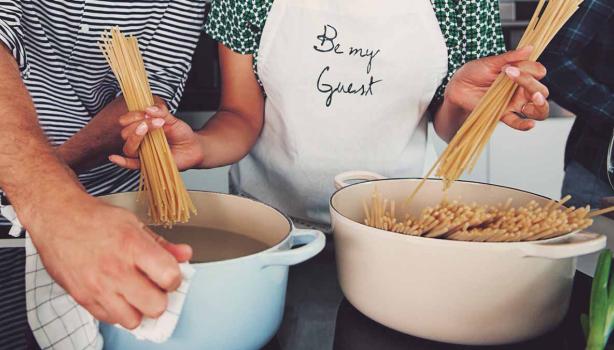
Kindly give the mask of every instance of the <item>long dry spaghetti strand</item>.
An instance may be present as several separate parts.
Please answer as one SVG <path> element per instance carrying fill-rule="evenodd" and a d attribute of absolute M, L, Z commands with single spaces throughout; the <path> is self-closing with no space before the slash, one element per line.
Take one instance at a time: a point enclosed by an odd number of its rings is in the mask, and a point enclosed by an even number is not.
<path fill-rule="evenodd" d="M 420 184 L 415 189 L 408 199 L 409 202 L 421 188 L 428 177 L 434 174 L 443 179 L 444 189 L 448 189 L 460 176 L 468 170 L 472 170 L 495 130 L 501 116 L 517 90 L 519 86 L 502 73 L 495 81 L 454 137 Z M 583 0 L 540 0 L 536 10 L 517 48 L 529 46 L 533 47 L 529 60 L 536 61 L 558 32 L 577 10 Z"/>
<path fill-rule="evenodd" d="M 156 129 L 146 135 L 139 149 L 139 154 L 141 161 L 141 177 L 139 183 L 139 190 L 146 193 L 149 206 L 148 213 L 154 223 L 169 226 L 179 222 L 185 223 L 189 220 L 191 213 L 195 214 L 196 210 L 180 176 L 165 135 L 161 129 Z M 104 56 L 115 75 L 119 83 L 127 105 L 130 111 L 143 111 L 155 103 L 150 87 L 149 82 L 142 55 L 136 37 L 125 37 L 117 26 L 102 34 L 100 46 Z"/>

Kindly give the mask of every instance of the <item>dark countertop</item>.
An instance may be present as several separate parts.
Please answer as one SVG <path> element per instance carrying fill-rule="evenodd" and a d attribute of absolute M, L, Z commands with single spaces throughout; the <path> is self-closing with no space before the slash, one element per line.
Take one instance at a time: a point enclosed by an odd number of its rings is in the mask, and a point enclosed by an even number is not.
<path fill-rule="evenodd" d="M 592 278 L 580 272 L 577 273 L 569 313 L 559 328 L 541 337 L 525 343 L 494 347 L 474 347 L 454 345 L 435 342 L 406 335 L 385 327 L 366 317 L 353 307 L 343 296 L 337 281 L 332 240 L 329 238 L 326 249 L 314 259 L 291 268 L 288 287 L 286 312 L 282 326 L 276 337 L 264 350 L 300 350 L 305 349 L 330 350 L 366 350 L 379 349 L 394 350 L 398 349 L 435 350 L 467 350 L 471 349 L 492 350 L 541 349 L 584 350 L 584 338 L 579 321 L 581 313 L 587 313 Z"/>

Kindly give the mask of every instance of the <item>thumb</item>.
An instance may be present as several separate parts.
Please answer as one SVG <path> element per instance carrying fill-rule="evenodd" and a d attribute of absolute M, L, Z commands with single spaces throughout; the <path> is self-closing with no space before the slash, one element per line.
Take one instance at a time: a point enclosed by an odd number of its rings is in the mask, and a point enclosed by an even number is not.
<path fill-rule="evenodd" d="M 189 261 L 192 257 L 193 252 L 191 247 L 186 244 L 177 244 L 169 242 L 161 236 L 155 233 L 148 229 L 148 231 L 150 234 L 159 245 L 168 252 L 180 263 Z"/>
<path fill-rule="evenodd" d="M 168 242 L 161 243 L 162 247 L 174 256 L 177 262 L 181 263 L 189 261 L 192 257 L 192 248 L 187 244 L 176 244 Z"/>
<path fill-rule="evenodd" d="M 497 70 L 501 70 L 504 66 L 516 62 L 528 60 L 533 49 L 533 46 L 526 46 L 520 49 L 509 51 L 500 55 L 485 58 L 485 62 L 493 67 Z"/>

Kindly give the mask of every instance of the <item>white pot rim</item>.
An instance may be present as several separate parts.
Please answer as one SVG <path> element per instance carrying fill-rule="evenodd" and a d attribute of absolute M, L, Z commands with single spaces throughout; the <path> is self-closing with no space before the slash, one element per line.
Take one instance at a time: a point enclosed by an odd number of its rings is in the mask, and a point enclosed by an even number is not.
<path fill-rule="evenodd" d="M 339 193 L 355 186 L 365 185 L 376 182 L 399 181 L 408 180 L 421 182 L 422 178 L 414 177 L 396 177 L 394 178 L 386 178 L 369 180 L 348 185 L 335 191 L 329 201 L 330 208 L 341 217 L 350 222 L 356 224 L 371 228 L 373 232 L 384 234 L 392 238 L 397 237 L 401 237 L 405 239 L 418 239 L 431 241 L 436 244 L 440 243 L 445 244 L 480 246 L 522 245 L 552 242 L 564 239 L 578 232 L 577 230 L 561 236 L 544 240 L 516 242 L 471 242 L 451 240 L 427 237 L 406 235 L 376 228 L 368 226 L 363 223 L 352 220 L 343 214 L 334 206 L 333 201 L 334 197 Z M 486 183 L 477 181 L 461 180 L 456 181 L 460 183 L 467 183 L 512 190 L 528 194 L 548 200 L 552 200 L 551 198 L 531 192 L 507 186 Z M 426 182 L 441 182 L 441 179 L 432 178 L 428 178 Z"/>
<path fill-rule="evenodd" d="M 366 181 L 350 184 L 345 184 L 332 194 L 329 204 L 333 221 L 340 220 L 339 224 L 353 226 L 360 229 L 361 234 L 367 234 L 389 240 L 394 240 L 408 244 L 417 244 L 426 246 L 451 247 L 458 249 L 516 251 L 522 256 L 529 257 L 538 257 L 554 259 L 570 258 L 595 252 L 605 247 L 606 236 L 577 230 L 554 238 L 532 241 L 510 242 L 471 242 L 407 235 L 375 228 L 368 226 L 361 222 L 354 221 L 340 212 L 333 203 L 336 196 L 345 190 L 349 190 L 357 186 L 366 186 L 378 182 L 409 181 L 421 181 L 421 178 L 385 178 L 380 175 L 367 172 Z M 457 182 L 505 189 L 527 194 L 546 200 L 552 200 L 545 196 L 507 186 L 489 184 L 481 182 L 460 180 Z M 426 182 L 441 182 L 440 179 L 428 178 Z M 347 174 L 361 174 L 365 176 L 365 172 L 348 172 Z M 339 177 L 345 175 L 340 173 Z"/>
<path fill-rule="evenodd" d="M 296 230 L 290 218 L 280 210 L 267 204 L 248 197 L 213 191 L 199 190 L 187 190 L 188 193 L 202 193 L 214 195 L 218 195 L 225 198 L 230 198 L 248 201 L 258 205 L 264 206 L 268 209 L 274 211 L 286 221 L 287 221 L 289 229 L 281 240 L 266 249 L 259 251 L 255 253 L 234 258 L 216 261 L 195 263 L 191 263 L 191 265 L 197 268 L 200 266 L 214 266 L 228 264 L 240 263 L 244 261 L 252 259 L 264 253 L 270 253 L 278 250 L 292 238 L 292 233 Z M 99 198 L 103 198 L 115 195 L 139 195 L 138 190 L 111 194 L 96 197 Z"/>
<path fill-rule="evenodd" d="M 565 240 L 577 234 L 580 230 L 573 231 L 564 235 L 548 239 L 533 241 L 507 242 L 474 242 L 446 239 L 418 236 L 413 236 L 372 227 L 350 219 L 335 210 L 339 219 L 344 221 L 347 225 L 358 225 L 364 228 L 368 228 L 369 234 L 382 236 L 383 238 L 404 241 L 414 244 L 428 245 L 453 246 L 467 248 L 483 249 L 488 248 L 500 248 L 511 249 L 531 245 L 551 243 Z"/>

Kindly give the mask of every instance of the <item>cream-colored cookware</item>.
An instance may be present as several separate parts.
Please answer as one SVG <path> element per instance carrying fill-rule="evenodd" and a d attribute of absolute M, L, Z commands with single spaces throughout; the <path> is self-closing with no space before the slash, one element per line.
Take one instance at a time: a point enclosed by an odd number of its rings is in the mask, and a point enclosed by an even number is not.
<path fill-rule="evenodd" d="M 605 247 L 606 236 L 585 232 L 574 232 L 558 238 L 536 242 L 498 243 L 466 242 L 409 236 L 373 228 L 363 224 L 363 201 L 371 196 L 376 187 L 383 196 L 403 203 L 421 179 L 385 179 L 379 175 L 367 172 L 348 172 L 335 177 L 335 181 L 338 191 L 332 196 L 330 204 L 340 282 L 344 295 L 358 310 L 379 323 L 407 334 L 443 342 L 473 345 L 491 345 L 517 342 L 538 336 L 556 327 L 563 319 L 568 309 L 577 256 L 595 252 Z M 448 192 L 448 198 L 487 204 L 503 203 L 510 197 L 516 206 L 534 200 L 543 205 L 549 199 L 519 190 L 487 184 L 457 181 Z M 438 180 L 428 180 L 409 206 L 409 212 L 417 215 L 423 208 L 437 204 L 443 197 L 442 183 Z M 348 185 L 350 180 L 367 181 Z"/>

